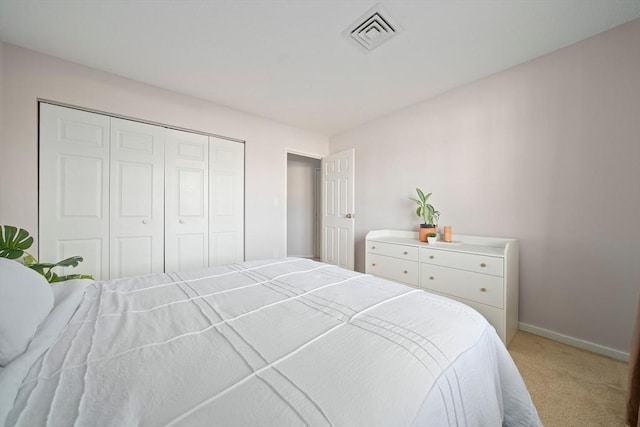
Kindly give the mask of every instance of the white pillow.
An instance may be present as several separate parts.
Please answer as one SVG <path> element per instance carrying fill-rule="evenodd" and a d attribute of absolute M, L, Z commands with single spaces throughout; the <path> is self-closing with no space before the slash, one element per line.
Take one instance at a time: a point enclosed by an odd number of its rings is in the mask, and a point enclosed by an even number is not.
<path fill-rule="evenodd" d="M 0 366 L 6 366 L 16 357 L 24 352 L 41 322 L 47 317 L 53 306 L 54 297 L 51 287 L 43 276 L 18 262 L 4 258 L 0 258 Z"/>

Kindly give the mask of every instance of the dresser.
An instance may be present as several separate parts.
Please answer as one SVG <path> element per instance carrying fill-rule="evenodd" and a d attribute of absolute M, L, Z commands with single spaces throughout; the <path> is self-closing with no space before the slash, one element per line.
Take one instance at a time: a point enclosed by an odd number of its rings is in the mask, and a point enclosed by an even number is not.
<path fill-rule="evenodd" d="M 518 241 L 513 239 L 462 235 L 454 235 L 453 243 L 439 242 L 430 245 L 419 240 L 417 231 L 376 230 L 368 233 L 366 237 L 366 273 L 389 279 L 457 300 L 472 307 L 479 312 L 493 325 L 502 341 L 507 345 L 518 329 L 518 300 L 519 254 Z"/>

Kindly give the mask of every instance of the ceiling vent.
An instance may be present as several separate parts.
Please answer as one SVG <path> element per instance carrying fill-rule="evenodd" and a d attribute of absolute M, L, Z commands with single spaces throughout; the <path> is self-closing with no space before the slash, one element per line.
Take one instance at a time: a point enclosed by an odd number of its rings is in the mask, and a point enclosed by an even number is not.
<path fill-rule="evenodd" d="M 381 45 L 402 31 L 401 27 L 394 21 L 386 10 L 380 4 L 379 3 L 359 18 L 342 33 L 344 37 L 351 41 L 361 50 L 366 53 Z"/>

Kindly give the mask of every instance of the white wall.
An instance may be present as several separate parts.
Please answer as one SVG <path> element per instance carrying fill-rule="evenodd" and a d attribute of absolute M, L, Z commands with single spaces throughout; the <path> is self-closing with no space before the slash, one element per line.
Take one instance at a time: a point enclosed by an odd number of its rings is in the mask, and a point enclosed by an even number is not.
<path fill-rule="evenodd" d="M 320 167 L 320 160 L 293 154 L 288 154 L 287 179 L 287 256 L 311 257 L 315 256 L 315 232 L 316 188 L 315 170 Z"/>
<path fill-rule="evenodd" d="M 123 78 L 4 43 L 2 47 L 2 109 L 5 117 L 1 127 L 4 138 L 1 142 L 0 173 L 0 224 L 11 224 L 24 227 L 37 237 L 37 138 L 38 116 L 37 99 L 43 99 L 152 122 L 246 140 L 246 259 L 254 259 L 285 255 L 286 149 L 293 149 L 322 156 L 328 153 L 328 138 L 246 113 Z"/>
<path fill-rule="evenodd" d="M 455 233 L 513 237 L 521 240 L 520 321 L 617 350 L 628 351 L 640 284 L 640 19 L 607 32 L 331 138 L 331 153 L 355 147 L 357 164 L 356 175 L 356 269 L 364 270 L 364 238 L 367 231 L 381 228 L 416 229 L 419 223 L 412 200 L 416 185 L 433 194 L 431 201 L 441 213 L 440 225 L 452 225 Z"/>

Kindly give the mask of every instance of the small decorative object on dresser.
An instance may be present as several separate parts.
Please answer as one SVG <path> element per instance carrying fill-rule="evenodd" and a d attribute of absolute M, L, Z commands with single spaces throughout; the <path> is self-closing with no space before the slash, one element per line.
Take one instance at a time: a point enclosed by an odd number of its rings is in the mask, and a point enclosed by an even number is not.
<path fill-rule="evenodd" d="M 378 230 L 368 232 L 366 239 L 366 273 L 386 278 L 457 300 L 470 306 L 482 314 L 494 327 L 501 340 L 507 345 L 518 329 L 518 304 L 519 248 L 518 241 L 513 239 L 461 235 L 457 235 L 455 243 L 429 246 L 417 239 L 418 233 L 410 231 Z"/>
<path fill-rule="evenodd" d="M 437 222 L 439 218 L 440 212 L 435 210 L 435 209 L 428 201 L 432 194 L 432 193 L 425 194 L 420 188 L 415 188 L 418 195 L 418 199 L 411 197 L 409 198 L 416 202 L 418 206 L 416 210 L 416 215 L 421 218 L 422 218 L 423 222 L 420 226 L 419 233 L 419 237 L 420 241 L 427 242 L 429 233 L 437 233 Z"/>
<path fill-rule="evenodd" d="M 447 242 L 452 242 L 452 227 L 450 226 L 444 226 L 444 241 Z"/>
<path fill-rule="evenodd" d="M 428 234 L 428 244 L 432 245 L 436 243 L 437 239 L 437 233 L 433 232 L 432 232 Z"/>

